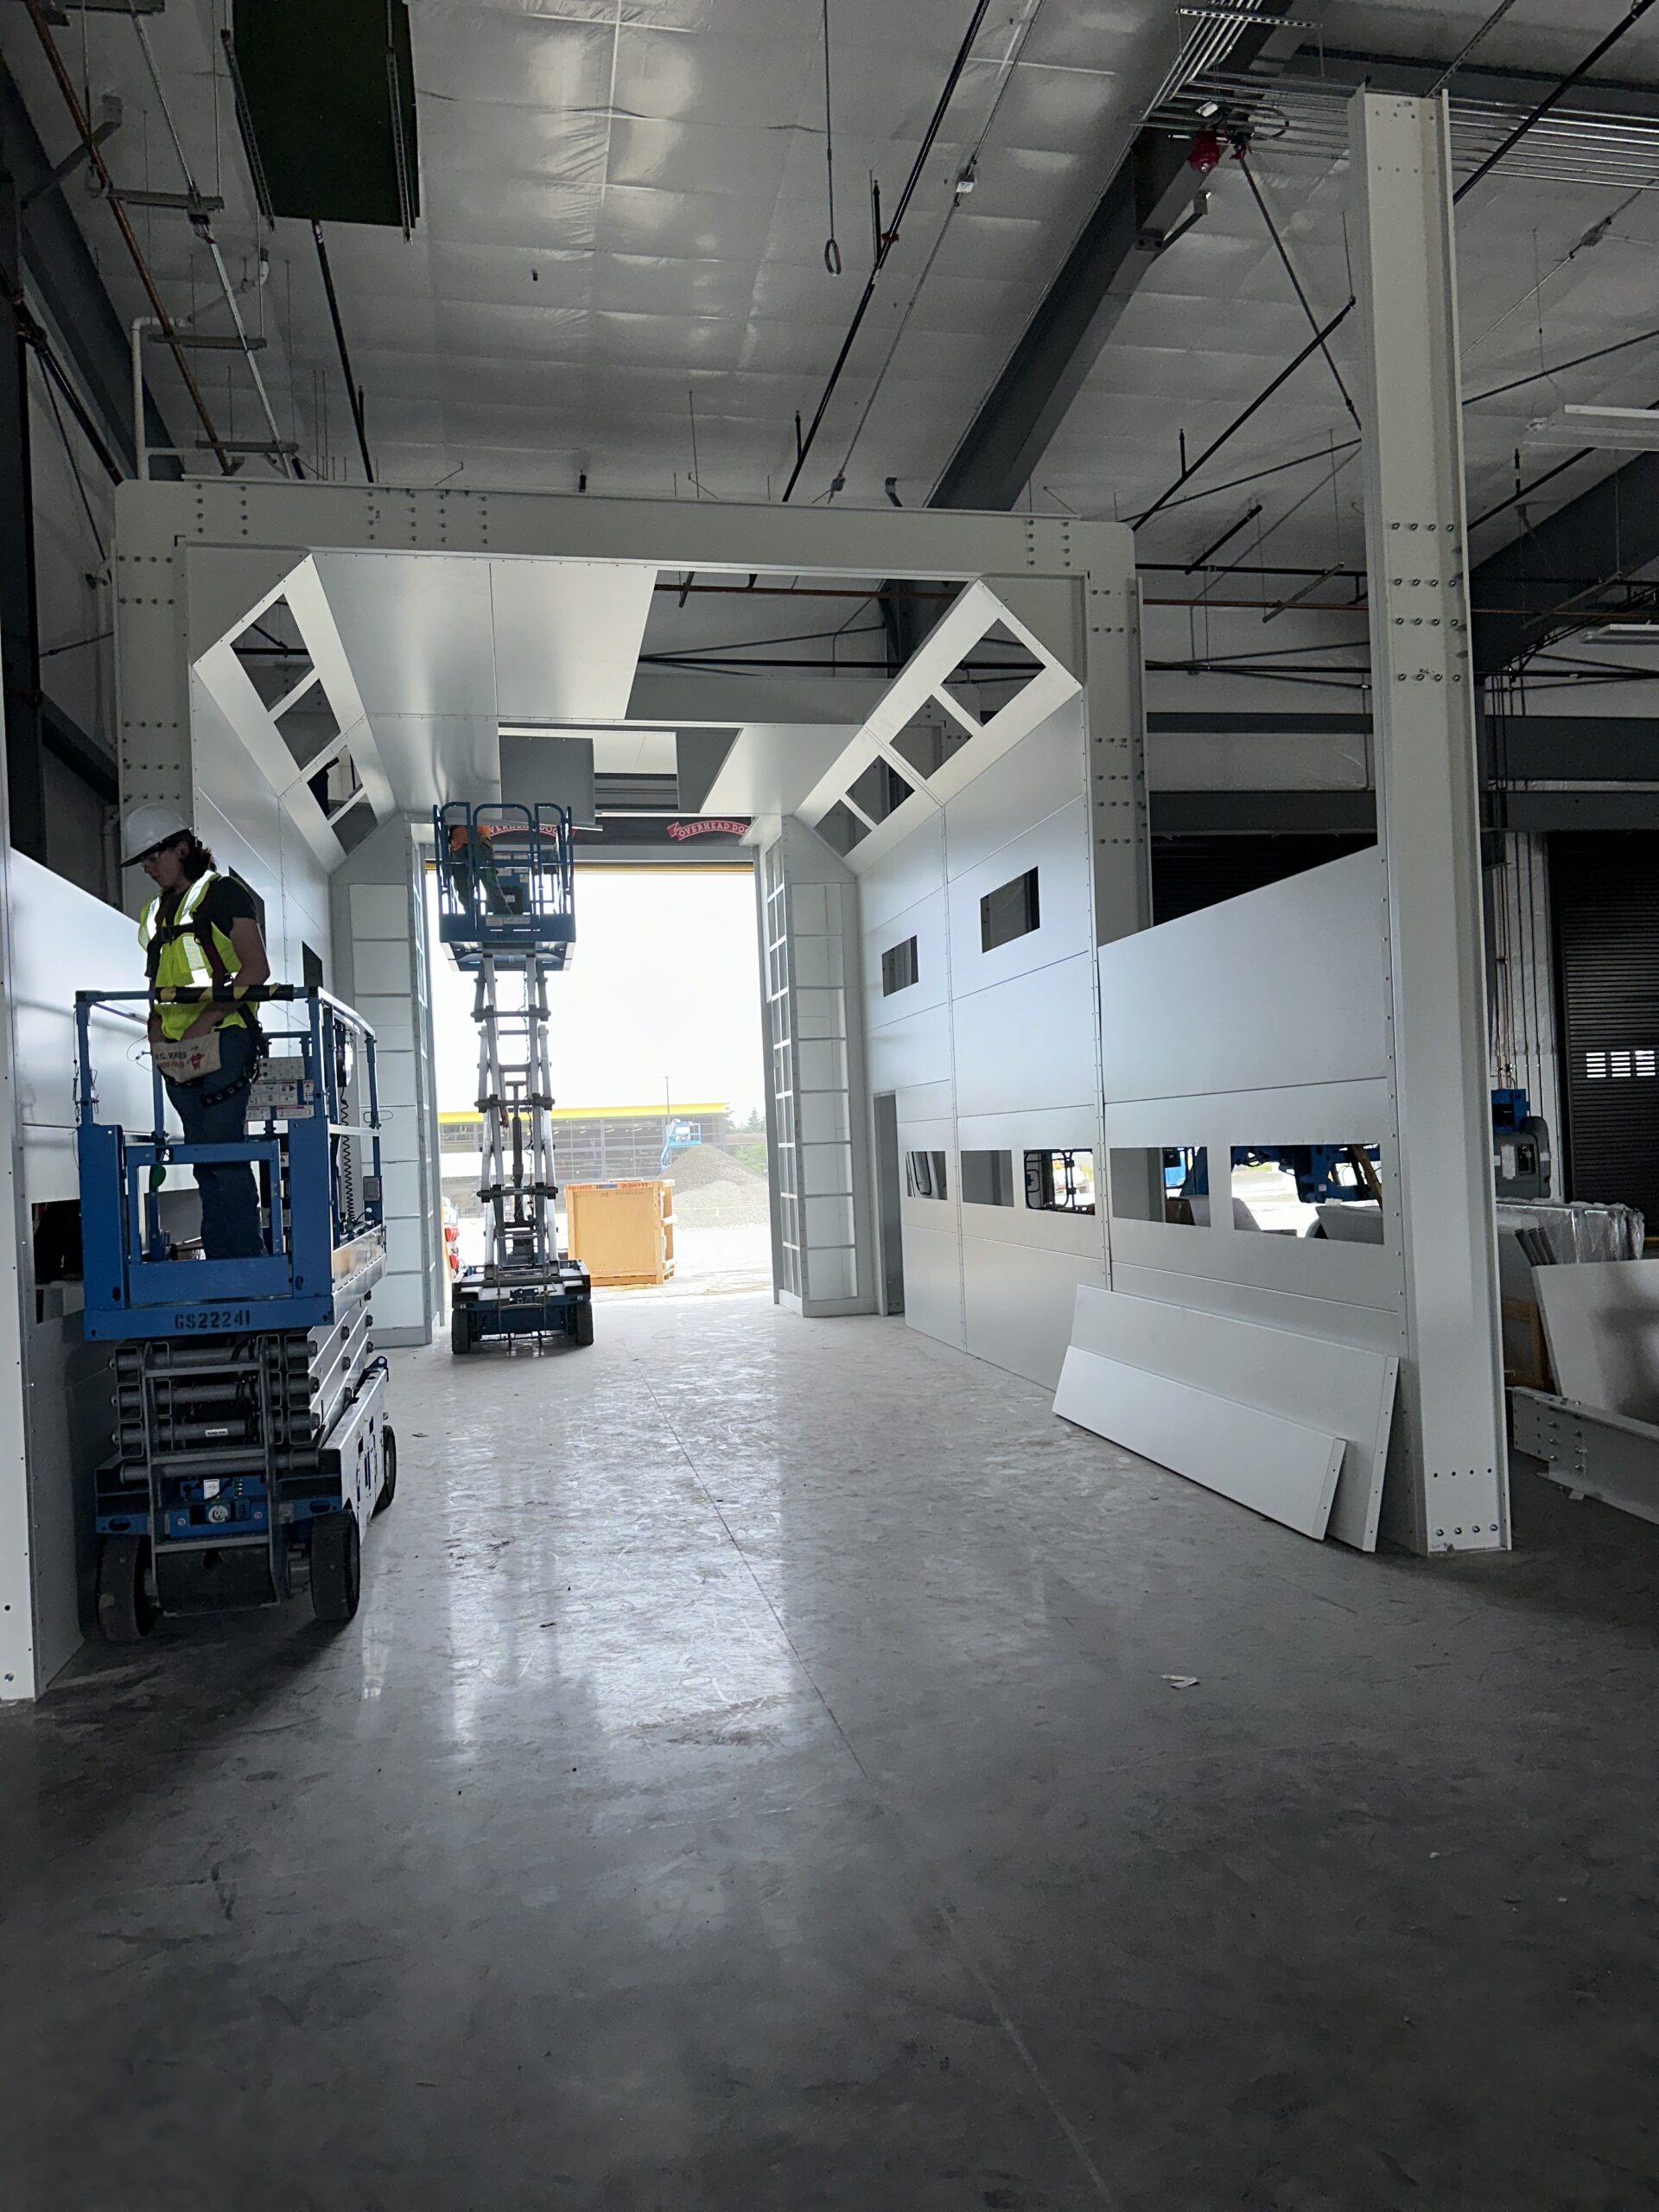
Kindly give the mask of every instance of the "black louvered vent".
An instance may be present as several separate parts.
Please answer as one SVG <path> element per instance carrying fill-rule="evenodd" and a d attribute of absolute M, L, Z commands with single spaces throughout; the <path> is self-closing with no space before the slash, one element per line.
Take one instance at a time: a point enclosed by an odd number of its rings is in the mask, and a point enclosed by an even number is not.
<path fill-rule="evenodd" d="M 1629 1203 L 1641 1208 L 1653 1233 L 1659 1234 L 1659 835 L 1554 836 L 1550 847 L 1551 886 L 1561 996 L 1561 1029 L 1566 1058 L 1565 1142 L 1568 1196 L 1586 1201 Z"/>

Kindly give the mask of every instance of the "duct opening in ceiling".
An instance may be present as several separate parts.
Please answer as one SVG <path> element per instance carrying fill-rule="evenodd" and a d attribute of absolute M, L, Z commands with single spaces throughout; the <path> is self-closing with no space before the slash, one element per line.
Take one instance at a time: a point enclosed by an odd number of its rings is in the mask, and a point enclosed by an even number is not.
<path fill-rule="evenodd" d="M 399 227 L 408 236 L 420 211 L 415 86 L 407 0 L 286 0 L 280 8 L 265 0 L 244 0 L 236 9 L 232 48 L 238 117 L 269 215 Z"/>

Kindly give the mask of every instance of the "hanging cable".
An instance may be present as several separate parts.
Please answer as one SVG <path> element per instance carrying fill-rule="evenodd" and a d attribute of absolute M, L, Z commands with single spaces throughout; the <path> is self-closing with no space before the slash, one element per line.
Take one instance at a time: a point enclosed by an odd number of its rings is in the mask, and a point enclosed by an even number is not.
<path fill-rule="evenodd" d="M 781 501 L 787 504 L 798 481 L 807 457 L 830 404 L 874 296 L 881 272 L 899 234 L 904 217 L 928 162 L 947 110 L 966 67 L 972 47 L 988 8 L 990 0 L 976 0 L 971 19 L 934 109 L 890 225 L 885 231 L 867 282 L 785 488 Z"/>
<path fill-rule="evenodd" d="M 1259 187 L 1248 157 L 1248 145 L 1242 143 L 1236 149 L 1236 159 L 1311 330 L 1319 333 L 1319 323 L 1286 245 Z M 1357 409 L 1327 342 L 1320 336 L 1319 344 L 1346 409 L 1357 429 L 1361 427 Z"/>
<path fill-rule="evenodd" d="M 311 226 L 318 259 L 366 480 L 372 485 L 376 480 L 366 435 L 362 393 L 354 378 L 340 311 L 321 223 L 314 219 Z"/>
<path fill-rule="evenodd" d="M 836 235 L 836 219 L 829 0 L 822 0 L 827 201 L 828 205 L 828 234 L 823 252 L 827 272 L 837 277 L 842 271 L 842 259 Z"/>

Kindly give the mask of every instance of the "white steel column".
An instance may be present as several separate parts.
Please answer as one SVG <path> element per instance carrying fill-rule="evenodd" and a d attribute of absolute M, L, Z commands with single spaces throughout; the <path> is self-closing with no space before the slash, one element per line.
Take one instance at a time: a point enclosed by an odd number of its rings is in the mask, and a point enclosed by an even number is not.
<path fill-rule="evenodd" d="M 1388 870 L 1391 1077 L 1397 1109 L 1407 1337 L 1401 1408 L 1408 1480 L 1390 1483 L 1389 1530 L 1422 1551 L 1503 1548 L 1510 1541 L 1487 1067 L 1473 690 L 1471 672 L 1459 359 L 1446 102 L 1361 93 L 1351 106 L 1363 374 L 1365 495 L 1379 829 Z"/>

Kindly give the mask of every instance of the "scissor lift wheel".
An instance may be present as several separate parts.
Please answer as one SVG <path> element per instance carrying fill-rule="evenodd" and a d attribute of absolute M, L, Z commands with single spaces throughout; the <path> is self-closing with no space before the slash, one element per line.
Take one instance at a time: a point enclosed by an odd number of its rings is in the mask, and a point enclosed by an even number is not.
<path fill-rule="evenodd" d="M 383 1426 L 381 1440 L 382 1478 L 373 1510 L 377 1516 L 390 1507 L 395 1497 L 397 1487 L 397 1443 L 393 1428 L 389 1424 Z"/>
<path fill-rule="evenodd" d="M 310 1541 L 310 1588 L 314 1616 L 321 1622 L 340 1624 L 353 1618 L 359 1605 L 361 1572 L 360 1538 L 355 1514 L 349 1510 L 325 1516 L 313 1524 Z"/>
<path fill-rule="evenodd" d="M 136 1643 L 149 1634 L 157 1617 L 157 1608 L 149 1586 L 149 1541 L 144 1535 L 129 1534 L 107 1536 L 99 1546 L 96 1592 L 98 1628 L 104 1641 L 123 1644 Z"/>

